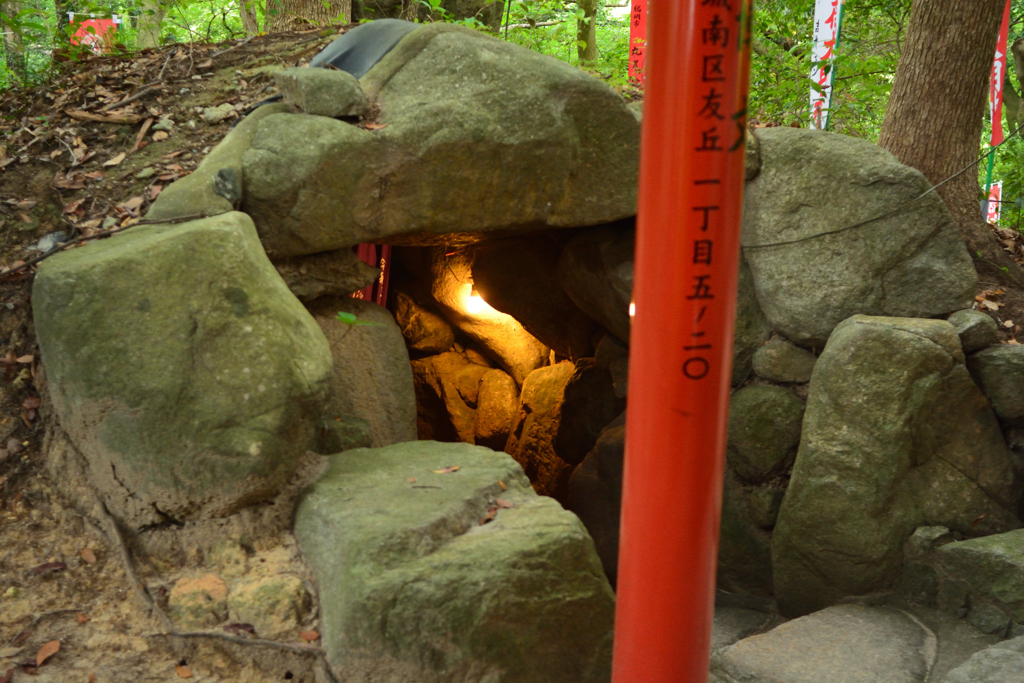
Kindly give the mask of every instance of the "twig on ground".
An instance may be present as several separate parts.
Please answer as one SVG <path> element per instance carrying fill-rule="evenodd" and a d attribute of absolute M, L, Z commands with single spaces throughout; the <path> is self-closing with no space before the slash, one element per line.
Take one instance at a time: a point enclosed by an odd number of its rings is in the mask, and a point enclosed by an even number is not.
<path fill-rule="evenodd" d="M 150 117 L 144 121 L 132 147 L 128 153 L 131 154 L 135 153 L 139 148 L 143 139 L 152 124 L 153 124 L 154 118 Z"/>
<path fill-rule="evenodd" d="M 174 49 L 170 50 L 158 75 L 156 81 L 157 83 L 161 83 L 166 69 L 174 53 Z"/>
<path fill-rule="evenodd" d="M 13 638 L 8 642 L 7 646 L 12 647 L 21 638 L 34 629 L 43 621 L 52 617 L 62 616 L 68 614 L 76 614 L 82 611 L 78 608 L 66 608 L 45 612 L 38 615 L 24 628 Z"/>
<path fill-rule="evenodd" d="M 126 98 L 118 102 L 106 105 L 99 110 L 100 112 L 108 111 L 135 101 L 155 90 L 157 90 L 160 84 L 158 83 L 146 87 L 140 90 L 133 95 Z"/>
<path fill-rule="evenodd" d="M 213 639 L 240 645 L 268 648 L 317 659 L 323 668 L 324 674 L 331 683 L 339 683 L 326 660 L 326 654 L 323 649 L 315 647 L 305 647 L 256 638 L 246 638 L 218 632 L 178 632 L 169 627 L 168 632 L 162 633 L 145 634 L 145 638 Z"/>
<path fill-rule="evenodd" d="M 245 45 L 255 38 L 256 36 L 254 35 L 247 38 L 241 42 L 233 46 L 214 53 L 209 57 L 214 58 L 227 53 L 239 48 Z"/>

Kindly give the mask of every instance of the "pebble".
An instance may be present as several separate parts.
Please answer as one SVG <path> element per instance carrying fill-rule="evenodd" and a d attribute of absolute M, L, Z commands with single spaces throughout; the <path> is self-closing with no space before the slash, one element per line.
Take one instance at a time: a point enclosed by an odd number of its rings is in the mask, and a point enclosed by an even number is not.
<path fill-rule="evenodd" d="M 146 179 L 152 177 L 157 173 L 153 167 L 146 167 L 140 171 L 135 175 L 136 179 Z"/>

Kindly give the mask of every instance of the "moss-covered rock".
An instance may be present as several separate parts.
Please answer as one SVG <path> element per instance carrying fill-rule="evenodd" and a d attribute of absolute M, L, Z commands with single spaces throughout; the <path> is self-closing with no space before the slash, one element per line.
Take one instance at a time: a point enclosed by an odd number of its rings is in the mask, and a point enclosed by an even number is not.
<path fill-rule="evenodd" d="M 236 212 L 176 225 L 140 226 L 116 237 L 57 255 L 42 264 L 33 287 L 33 309 L 37 333 L 57 418 L 89 465 L 88 472 L 112 513 L 131 525 L 225 513 L 278 492 L 311 442 L 326 399 L 332 363 L 329 348 L 317 324 L 287 288 L 266 257 L 248 216 Z"/>
<path fill-rule="evenodd" d="M 403 681 L 537 683 L 586 683 L 609 680 L 614 599 L 591 541 L 579 520 L 550 499 L 536 496 L 519 466 L 506 455 L 473 445 L 416 442 L 379 449 L 356 450 L 333 460 L 326 474 L 304 494 L 296 514 L 296 537 L 317 578 L 321 602 L 321 632 L 328 659 L 342 680 L 381 683 Z"/>

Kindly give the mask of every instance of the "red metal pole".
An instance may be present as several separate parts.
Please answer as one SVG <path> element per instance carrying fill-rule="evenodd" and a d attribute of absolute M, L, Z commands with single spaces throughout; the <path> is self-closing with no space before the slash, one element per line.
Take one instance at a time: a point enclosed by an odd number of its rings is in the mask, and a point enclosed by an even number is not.
<path fill-rule="evenodd" d="M 613 683 L 703 683 L 707 681 L 730 377 L 743 184 L 747 46 L 750 0 L 651 0 L 643 125 L 634 290 L 636 308 L 632 332 L 613 676 Z"/>

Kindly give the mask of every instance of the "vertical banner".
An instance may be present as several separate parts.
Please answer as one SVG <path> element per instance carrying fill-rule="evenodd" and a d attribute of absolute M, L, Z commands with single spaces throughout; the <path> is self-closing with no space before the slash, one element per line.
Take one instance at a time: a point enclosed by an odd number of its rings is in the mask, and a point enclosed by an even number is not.
<path fill-rule="evenodd" d="M 642 130 L 634 286 L 635 314 L 632 327 L 613 667 L 613 683 L 703 683 L 707 681 L 724 465 L 745 159 L 746 105 L 750 0 L 651 0 L 651 24 Z"/>
<path fill-rule="evenodd" d="M 1001 215 L 1001 197 L 1003 182 L 999 181 L 992 184 L 989 189 L 988 196 L 988 202 L 986 220 L 990 225 L 997 225 Z"/>
<path fill-rule="evenodd" d="M 121 19 L 116 14 L 109 18 L 95 18 L 96 15 L 89 14 L 85 15 L 68 12 L 69 22 L 75 30 L 68 39 L 71 45 L 83 45 L 96 54 L 103 54 L 109 51 L 116 39 L 117 24 L 121 23 Z M 82 17 L 90 17 L 82 21 L 75 20 Z"/>
<path fill-rule="evenodd" d="M 631 0 L 630 31 L 628 74 L 630 82 L 638 87 L 643 87 L 644 75 L 644 67 L 646 44 L 646 30 L 647 6 L 648 0 Z"/>
<path fill-rule="evenodd" d="M 1002 120 L 1003 92 L 1006 75 L 1008 34 L 1010 15 L 1010 0 L 1007 0 L 993 63 L 990 79 L 990 117 L 992 131 L 990 145 L 996 146 L 1002 143 L 1004 139 Z"/>
<path fill-rule="evenodd" d="M 1008 35 L 1011 7 L 1011 0 L 1007 0 L 998 39 L 990 77 L 990 111 L 991 129 L 990 148 L 994 148 L 1003 142 L 1004 138 L 1002 119 L 1003 92 L 1006 75 Z M 991 205 L 989 195 L 992 184 L 992 179 L 995 157 L 995 153 L 990 151 L 987 167 L 985 186 L 985 199 L 982 203 L 982 212 L 987 222 L 993 222 L 988 218 L 991 214 Z"/>
<path fill-rule="evenodd" d="M 828 126 L 829 113 L 832 97 L 834 77 L 834 51 L 839 40 L 843 7 L 846 0 L 816 0 L 813 30 L 810 79 L 813 84 L 810 91 L 811 120 L 810 125 L 811 129 L 826 130 Z"/>

